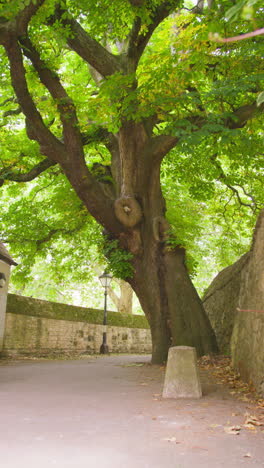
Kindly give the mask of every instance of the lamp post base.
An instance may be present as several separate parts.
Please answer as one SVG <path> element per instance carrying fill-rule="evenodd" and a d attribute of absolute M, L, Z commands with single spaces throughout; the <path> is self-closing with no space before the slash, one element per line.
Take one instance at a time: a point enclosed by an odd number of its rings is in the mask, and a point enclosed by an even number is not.
<path fill-rule="evenodd" d="M 107 344 L 103 343 L 100 348 L 100 354 L 109 354 L 109 349 Z"/>
<path fill-rule="evenodd" d="M 107 339 L 106 332 L 103 332 L 103 342 L 100 348 L 100 354 L 109 354 L 109 349 L 107 343 Z"/>

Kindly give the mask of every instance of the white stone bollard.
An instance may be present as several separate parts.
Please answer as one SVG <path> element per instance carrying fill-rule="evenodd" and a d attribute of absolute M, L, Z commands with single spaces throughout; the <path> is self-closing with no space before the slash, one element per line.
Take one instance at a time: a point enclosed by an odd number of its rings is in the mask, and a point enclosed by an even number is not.
<path fill-rule="evenodd" d="M 200 379 L 197 363 L 197 356 L 195 348 L 187 346 L 176 346 L 170 348 L 169 351 L 162 397 L 165 398 L 202 398 L 202 393 Z"/>

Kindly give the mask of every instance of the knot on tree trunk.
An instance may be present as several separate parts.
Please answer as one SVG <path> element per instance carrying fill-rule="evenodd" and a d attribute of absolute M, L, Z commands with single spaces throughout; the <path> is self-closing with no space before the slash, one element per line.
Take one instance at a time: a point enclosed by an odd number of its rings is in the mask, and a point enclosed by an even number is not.
<path fill-rule="evenodd" d="M 114 206 L 116 218 L 125 226 L 131 228 L 137 225 L 142 218 L 142 211 L 140 206 L 138 202 L 132 197 L 122 197 L 116 200 Z"/>

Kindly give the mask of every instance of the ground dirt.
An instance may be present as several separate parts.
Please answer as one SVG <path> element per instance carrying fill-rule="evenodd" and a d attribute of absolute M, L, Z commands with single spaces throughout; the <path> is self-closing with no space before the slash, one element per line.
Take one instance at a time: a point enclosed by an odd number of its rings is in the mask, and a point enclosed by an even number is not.
<path fill-rule="evenodd" d="M 0 360 L 0 400 L 1 414 L 0 437 L 1 466 L 8 468 L 48 468 L 54 466 L 61 468 L 162 468 L 195 468 L 208 467 L 213 468 L 264 467 L 264 401 L 256 395 L 252 386 L 246 386 L 232 370 L 229 359 L 204 357 L 200 361 L 200 368 L 203 396 L 200 400 L 171 399 L 165 400 L 161 398 L 165 367 L 150 365 L 150 356 L 130 355 L 113 356 L 51 359 Z"/>

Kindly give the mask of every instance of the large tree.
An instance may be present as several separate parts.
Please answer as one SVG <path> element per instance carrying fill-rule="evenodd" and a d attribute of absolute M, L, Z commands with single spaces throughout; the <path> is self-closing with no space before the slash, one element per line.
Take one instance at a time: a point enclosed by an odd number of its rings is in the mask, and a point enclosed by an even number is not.
<path fill-rule="evenodd" d="M 114 2 L 89 0 L 37 0 L 27 1 L 18 0 L 0 5 L 0 42 L 2 46 L 2 75 L 4 119 L 2 130 L 5 146 L 1 155 L 3 163 L 0 179 L 24 182 L 34 179 L 54 166 L 59 166 L 89 213 L 103 226 L 105 240 L 130 253 L 132 269 L 126 279 L 137 294 L 150 325 L 153 344 L 153 362 L 165 361 L 170 344 L 195 346 L 199 355 L 217 350 L 214 334 L 186 268 L 184 247 L 176 232 L 172 233 L 166 215 L 166 202 L 162 192 L 160 172 L 163 159 L 174 149 L 178 164 L 186 168 L 189 154 L 198 149 L 203 152 L 199 166 L 206 166 L 210 180 L 214 178 L 228 186 L 240 196 L 239 189 L 231 184 L 227 174 L 230 168 L 228 151 L 232 148 L 237 158 L 241 151 L 243 134 L 250 149 L 250 156 L 256 158 L 247 125 L 250 120 L 258 117 L 263 105 L 256 102 L 261 89 L 259 71 L 260 41 L 257 37 L 251 42 L 243 41 L 230 46 L 211 43 L 208 39 L 208 24 L 213 15 L 222 17 L 221 7 L 203 8 L 203 1 L 187 12 L 179 0 L 118 0 Z M 104 166 L 89 161 L 89 148 L 95 144 L 103 152 Z M 231 32 L 243 32 L 247 25 L 240 21 L 231 26 Z M 219 20 L 220 32 L 229 35 L 228 24 Z"/>

